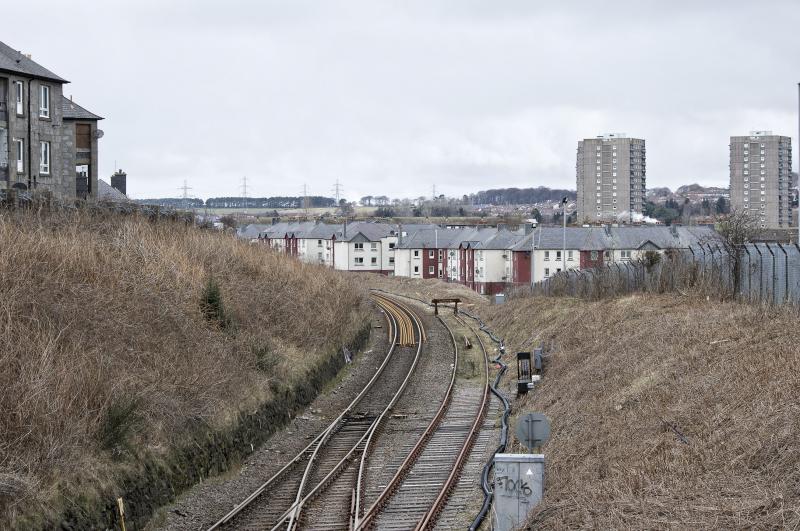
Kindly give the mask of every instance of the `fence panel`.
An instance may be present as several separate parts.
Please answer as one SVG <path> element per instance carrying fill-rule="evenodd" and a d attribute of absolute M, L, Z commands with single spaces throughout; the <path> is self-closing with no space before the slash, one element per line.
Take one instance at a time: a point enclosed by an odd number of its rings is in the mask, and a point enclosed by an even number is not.
<path fill-rule="evenodd" d="M 787 257 L 786 253 L 780 244 L 773 244 L 769 246 L 774 258 L 774 264 L 773 287 L 774 291 L 773 304 L 785 304 L 788 290 L 787 267 Z"/>
<path fill-rule="evenodd" d="M 774 302 L 774 255 L 768 245 L 764 243 L 754 244 L 761 255 L 761 289 L 759 301 L 766 303 Z"/>
<path fill-rule="evenodd" d="M 737 262 L 730 257 L 725 247 L 717 244 L 706 244 L 665 253 L 658 262 L 613 262 L 594 269 L 561 271 L 534 287 L 534 292 L 549 295 L 567 295 L 586 298 L 598 298 L 636 292 L 666 292 L 688 288 L 716 291 L 723 295 L 732 295 L 747 301 L 778 305 L 787 303 L 800 306 L 800 248 L 797 244 L 785 245 L 773 243 L 746 244 L 739 249 L 738 278 L 732 278 L 737 272 L 734 266 Z"/>
<path fill-rule="evenodd" d="M 783 249 L 787 256 L 787 298 L 790 303 L 796 305 L 800 305 L 800 248 L 795 244 L 783 245 Z"/>

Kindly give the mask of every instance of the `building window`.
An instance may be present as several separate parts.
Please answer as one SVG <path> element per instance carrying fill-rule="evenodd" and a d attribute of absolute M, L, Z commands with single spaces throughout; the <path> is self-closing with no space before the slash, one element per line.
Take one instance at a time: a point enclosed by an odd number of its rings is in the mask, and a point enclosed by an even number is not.
<path fill-rule="evenodd" d="M 414 272 L 415 274 L 419 274 L 419 266 L 414 266 Z"/>
<path fill-rule="evenodd" d="M 429 255 L 429 259 L 433 259 L 434 257 L 434 250 L 429 250 L 428 257 Z"/>
<path fill-rule="evenodd" d="M 371 265 L 377 265 L 377 257 L 371 257 Z"/>
<path fill-rule="evenodd" d="M 591 251 L 590 256 L 590 257 L 592 261 L 596 261 L 598 258 L 598 251 Z"/>
<path fill-rule="evenodd" d="M 549 277 L 550 275 L 550 270 L 549 268 L 545 268 L 544 271 L 544 275 L 545 277 Z"/>
<path fill-rule="evenodd" d="M 322 240 L 320 239 L 318 239 L 317 243 L 318 247 L 322 247 L 323 243 L 322 245 Z"/>
<path fill-rule="evenodd" d="M 356 257 L 354 260 L 355 265 L 358 266 L 362 266 L 364 263 L 364 258 L 362 257 Z"/>
<path fill-rule="evenodd" d="M 624 260 L 630 260 L 631 258 L 631 251 L 629 250 L 622 250 L 621 253 L 621 259 Z"/>
<path fill-rule="evenodd" d="M 388 246 L 390 250 L 396 249 L 395 248 L 396 245 L 395 242 L 389 242 Z"/>
<path fill-rule="evenodd" d="M 24 173 L 24 139 L 14 139 L 15 150 L 16 158 L 16 170 L 18 174 Z"/>
<path fill-rule="evenodd" d="M 46 85 L 41 85 L 40 88 L 39 116 L 43 118 L 50 118 L 50 87 Z"/>
<path fill-rule="evenodd" d="M 389 257 L 389 264 L 393 265 L 395 262 L 395 258 L 393 257 Z"/>
<path fill-rule="evenodd" d="M 434 273 L 434 266 L 429 266 L 428 270 L 428 274 L 431 275 L 435 274 Z"/>
<path fill-rule="evenodd" d="M 572 250 L 568 250 L 567 253 L 567 259 L 568 261 L 572 261 L 573 259 L 573 252 Z"/>
<path fill-rule="evenodd" d="M 354 250 L 357 251 L 363 251 L 363 243 L 354 243 Z"/>
<path fill-rule="evenodd" d="M 50 174 L 50 142 L 41 142 L 40 166 L 40 170 L 39 170 L 41 174 Z"/>
<path fill-rule="evenodd" d="M 377 243 L 371 243 L 371 247 L 370 247 L 372 251 L 378 250 L 377 249 Z"/>
<path fill-rule="evenodd" d="M 414 257 L 417 258 L 419 257 L 419 250 L 414 250 Z"/>
<path fill-rule="evenodd" d="M 544 259 L 545 261 L 549 261 L 550 259 L 550 253 L 549 251 L 545 251 L 544 254 Z"/>
<path fill-rule="evenodd" d="M 562 255 L 561 251 L 556 251 L 556 260 L 561 260 L 561 253 Z"/>
<path fill-rule="evenodd" d="M 23 116 L 24 112 L 24 101 L 23 97 L 24 91 L 23 82 L 19 81 L 14 81 L 15 88 L 16 110 L 17 115 Z"/>

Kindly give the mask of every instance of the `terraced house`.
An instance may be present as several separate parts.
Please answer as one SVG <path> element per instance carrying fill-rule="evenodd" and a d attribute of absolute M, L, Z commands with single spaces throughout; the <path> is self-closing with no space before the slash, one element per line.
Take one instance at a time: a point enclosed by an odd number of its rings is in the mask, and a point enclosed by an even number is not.
<path fill-rule="evenodd" d="M 504 292 L 511 287 L 540 282 L 565 270 L 583 270 L 643 259 L 650 251 L 661 254 L 670 249 L 683 249 L 717 243 L 718 235 L 712 227 L 616 226 L 609 225 L 585 227 L 542 227 L 534 229 L 530 224 L 516 230 L 500 227 L 447 228 L 436 225 L 399 225 L 365 222 L 338 225 L 310 222 L 290 222 L 267 225 L 242 227 L 238 233 L 240 238 L 261 242 L 276 251 L 295 256 L 300 260 L 345 271 L 378 273 L 395 276 L 422 279 L 435 279 L 464 285 L 480 294 L 491 295 Z"/>
<path fill-rule="evenodd" d="M 97 127 L 98 121 L 102 119 L 63 95 L 64 86 L 68 81 L 32 60 L 31 56 L 22 53 L 0 42 L 0 190 L 4 195 L 8 189 L 26 193 L 46 193 L 59 200 L 96 199 L 98 175 L 98 140 L 102 134 Z"/>

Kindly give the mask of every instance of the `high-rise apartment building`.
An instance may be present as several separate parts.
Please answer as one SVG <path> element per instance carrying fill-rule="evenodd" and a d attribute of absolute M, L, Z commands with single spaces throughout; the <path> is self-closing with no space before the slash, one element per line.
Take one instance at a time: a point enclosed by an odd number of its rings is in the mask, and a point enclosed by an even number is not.
<path fill-rule="evenodd" d="M 750 214 L 762 228 L 788 228 L 791 224 L 791 138 L 786 136 L 773 135 L 771 131 L 752 131 L 749 136 L 734 136 L 730 138 L 730 196 L 732 210 Z"/>
<path fill-rule="evenodd" d="M 645 201 L 646 175 L 646 157 L 645 140 L 630 138 L 623 134 L 614 133 L 583 140 L 578 143 L 576 168 L 577 182 L 578 223 L 612 222 L 633 222 L 641 218 Z"/>

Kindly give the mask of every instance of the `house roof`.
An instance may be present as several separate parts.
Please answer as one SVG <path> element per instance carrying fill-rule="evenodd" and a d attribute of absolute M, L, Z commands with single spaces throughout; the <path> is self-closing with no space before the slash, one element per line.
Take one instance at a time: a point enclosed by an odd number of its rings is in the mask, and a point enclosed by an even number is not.
<path fill-rule="evenodd" d="M 250 224 L 239 227 L 236 232 L 236 236 L 239 238 L 248 239 L 255 239 L 259 237 L 265 229 L 266 229 L 272 225 L 260 224 Z"/>
<path fill-rule="evenodd" d="M 34 78 L 43 79 L 60 83 L 69 83 L 64 79 L 40 65 L 20 52 L 10 47 L 4 43 L 0 41 L 0 71 L 8 72 Z"/>
<path fill-rule="evenodd" d="M 98 179 L 97 198 L 101 201 L 124 202 L 129 202 L 130 200 L 127 196 L 106 182 L 102 179 Z"/>
<path fill-rule="evenodd" d="M 90 112 L 67 97 L 62 96 L 62 109 L 63 119 L 67 120 L 71 119 L 80 120 L 102 120 L 103 118 Z"/>
<path fill-rule="evenodd" d="M 356 222 L 347 224 L 345 236 L 343 226 L 341 233 L 337 233 L 337 240 L 342 241 L 350 241 L 360 233 L 369 241 L 378 241 L 383 238 L 397 234 L 398 230 L 398 226 L 394 224 L 365 222 Z"/>

